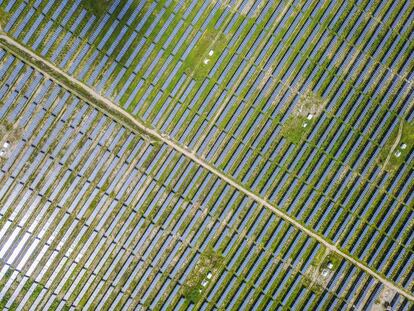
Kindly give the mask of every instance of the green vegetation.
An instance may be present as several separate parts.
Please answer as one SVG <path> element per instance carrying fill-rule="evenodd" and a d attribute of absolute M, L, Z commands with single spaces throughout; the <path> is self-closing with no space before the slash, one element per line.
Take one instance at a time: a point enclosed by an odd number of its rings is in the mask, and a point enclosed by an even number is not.
<path fill-rule="evenodd" d="M 3 8 L 1 6 L 0 9 L 0 28 L 3 28 L 6 24 L 9 17 L 9 14 L 5 12 Z"/>
<path fill-rule="evenodd" d="M 6 132 L 11 130 L 13 126 L 12 126 L 11 122 L 10 124 L 7 120 L 0 120 L 0 137 L 4 137 L 6 134 Z M 0 100 L 0 107 L 4 106 L 3 105 L 3 104 Z"/>
<path fill-rule="evenodd" d="M 113 0 L 82 0 L 82 5 L 90 12 L 98 17 L 104 15 L 107 10 L 111 4 L 112 4 Z M 119 2 L 123 2 L 126 0 L 123 0 Z"/>
<path fill-rule="evenodd" d="M 283 136 L 293 143 L 297 144 L 301 141 L 304 136 L 312 127 L 315 122 L 315 118 L 316 118 L 321 114 L 323 110 L 325 105 L 325 101 L 319 96 L 311 92 L 303 95 L 300 101 L 294 109 L 292 113 L 282 124 L 282 130 L 281 132 Z"/>
<path fill-rule="evenodd" d="M 200 39 L 198 43 L 192 50 L 189 54 L 185 61 L 184 66 L 184 71 L 189 74 L 190 74 L 197 80 L 201 80 L 205 78 L 212 67 L 219 57 L 223 51 L 227 43 L 228 39 L 224 35 L 219 33 L 212 28 L 208 28 L 203 34 Z M 209 54 L 211 50 L 214 54 L 210 55 Z"/>
<path fill-rule="evenodd" d="M 325 106 L 325 102 L 323 98 L 316 94 L 312 92 L 308 92 L 302 97 L 300 103 L 299 101 L 298 107 L 295 107 L 295 109 L 294 114 L 304 116 L 311 114 L 315 116 L 317 116 L 321 114 Z"/>
<path fill-rule="evenodd" d="M 300 143 L 305 133 L 307 133 L 309 129 L 312 126 L 313 120 L 307 120 L 307 118 L 303 116 L 289 116 L 282 126 L 281 134 L 292 143 L 296 144 Z"/>
<path fill-rule="evenodd" d="M 391 171 L 397 170 L 400 165 L 405 161 L 407 156 L 414 145 L 414 124 L 404 120 L 400 122 L 400 123 L 391 134 L 380 153 L 378 159 L 380 165 L 385 165 L 385 169 Z M 386 164 L 387 159 L 388 157 L 388 161 Z"/>
<path fill-rule="evenodd" d="M 313 260 L 311 264 L 316 267 L 320 267 L 325 259 L 326 254 L 327 250 L 325 246 L 322 246 L 318 251 Z"/>
<path fill-rule="evenodd" d="M 324 259 L 322 263 L 321 264 L 321 268 L 326 268 L 330 262 L 333 265 L 332 270 L 338 269 L 337 268 L 342 259 L 340 256 L 335 253 L 331 252 L 324 258 Z"/>
<path fill-rule="evenodd" d="M 186 282 L 183 287 L 183 294 L 186 299 L 194 303 L 197 303 L 204 293 L 205 288 L 208 287 L 210 282 L 207 278 L 208 272 L 212 273 L 213 277 L 214 278 L 219 266 L 222 262 L 223 258 L 219 255 L 211 248 L 202 253 L 195 267 L 189 276 Z M 202 281 L 207 281 L 207 285 L 202 286 Z"/>

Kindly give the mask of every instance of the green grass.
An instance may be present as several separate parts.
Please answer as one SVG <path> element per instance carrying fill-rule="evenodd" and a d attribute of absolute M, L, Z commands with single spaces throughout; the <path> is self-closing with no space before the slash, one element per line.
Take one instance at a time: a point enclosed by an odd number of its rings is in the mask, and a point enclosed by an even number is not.
<path fill-rule="evenodd" d="M 287 120 L 283 123 L 281 133 L 286 139 L 295 144 L 296 144 L 300 143 L 305 133 L 307 133 L 310 127 L 311 129 L 313 121 L 314 120 L 307 120 L 306 117 L 302 116 L 289 116 Z M 305 122 L 307 123 L 307 127 L 302 127 Z"/>
<path fill-rule="evenodd" d="M 298 114 L 303 115 L 301 116 L 306 116 L 310 113 L 312 114 L 319 115 L 324 107 L 325 105 L 324 99 L 313 92 L 309 92 L 303 96 L 303 98 L 299 104 L 299 110 Z"/>
<path fill-rule="evenodd" d="M 82 0 L 81 4 L 90 12 L 98 17 L 104 15 L 107 10 L 111 4 L 112 4 L 113 0 L 102 0 L 98 1 L 94 0 Z M 124 0 L 120 1 L 124 3 Z"/>
<path fill-rule="evenodd" d="M 228 40 L 223 34 L 218 34 L 212 26 L 202 35 L 199 41 L 192 50 L 185 61 L 184 66 L 184 70 L 187 74 L 191 74 L 196 80 L 200 80 L 205 78 L 223 51 L 226 45 Z M 215 53 L 211 56 L 208 54 L 211 49 Z M 209 59 L 208 64 L 203 63 L 205 59 Z"/>
<path fill-rule="evenodd" d="M 407 149 L 401 153 L 406 154 L 407 154 L 407 150 L 408 148 L 409 149 L 413 146 L 414 142 L 414 123 L 404 122 L 403 125 L 403 130 L 400 143 L 402 144 L 403 143 L 407 144 Z"/>
<path fill-rule="evenodd" d="M 19 141 L 23 133 L 22 129 L 17 128 L 15 129 L 14 130 L 13 125 L 6 120 L 2 120 L 1 122 L 0 120 L 0 142 L 3 141 L 9 140 L 13 144 L 18 141 Z M 0 108 L 2 105 L 2 103 L 0 103 Z"/>
<path fill-rule="evenodd" d="M 325 101 L 321 97 L 314 93 L 310 92 L 302 97 L 300 102 L 294 108 L 294 110 L 284 123 L 282 125 L 282 130 L 281 132 L 283 136 L 293 143 L 296 144 L 300 143 L 304 136 L 304 134 L 309 132 L 315 122 L 315 120 L 322 112 L 325 105 Z M 312 118 L 309 120 L 307 119 L 308 115 L 312 115 Z M 306 126 L 304 127 L 305 122 Z"/>
<path fill-rule="evenodd" d="M 0 27 L 3 28 L 6 24 L 8 20 L 9 16 L 6 12 L 4 12 L 3 8 L 0 7 Z"/>
<path fill-rule="evenodd" d="M 205 252 L 201 254 L 198 262 L 186 281 L 183 286 L 183 294 L 186 299 L 194 303 L 198 302 L 204 293 L 205 289 L 200 283 L 206 278 L 208 272 L 212 272 L 214 277 L 215 271 L 220 264 L 223 260 L 223 258 L 215 252 L 212 248 L 208 248 Z M 210 280 L 206 287 L 208 287 L 211 282 Z"/>
<path fill-rule="evenodd" d="M 401 137 L 397 146 L 392 153 L 387 164 L 385 168 L 386 170 L 393 171 L 397 170 L 399 166 L 403 164 L 411 149 L 414 144 L 414 123 L 410 123 L 404 120 L 402 123 L 402 132 Z M 397 126 L 394 130 L 385 144 L 379 155 L 379 159 L 378 160 L 379 164 L 383 165 L 387 157 L 391 151 L 391 149 L 395 142 L 398 136 L 399 126 Z M 396 151 L 401 153 L 399 157 L 395 156 Z M 404 149 L 401 148 L 402 144 L 406 144 L 406 148 Z"/>
<path fill-rule="evenodd" d="M 6 120 L 1 120 L 0 123 L 0 134 L 3 134 L 4 129 L 6 131 L 10 131 L 12 128 L 12 124 L 11 124 Z M 1 100 L 0 102 L 0 106 L 1 108 L 4 104 Z"/>

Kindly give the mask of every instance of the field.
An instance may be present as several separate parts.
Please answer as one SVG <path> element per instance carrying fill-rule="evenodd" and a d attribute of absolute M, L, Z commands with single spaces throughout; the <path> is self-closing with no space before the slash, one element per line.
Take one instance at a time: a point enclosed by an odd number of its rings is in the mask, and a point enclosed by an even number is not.
<path fill-rule="evenodd" d="M 140 0 L 110 1 L 99 7 L 92 1 L 0 0 L 0 23 L 5 35 L 36 53 L 38 60 L 0 38 L 0 142 L 6 152 L 0 156 L 0 303 L 3 309 L 157 309 L 328 310 L 341 309 L 383 310 L 388 302 L 396 311 L 414 308 L 414 78 L 414 3 L 410 1 L 210 1 Z M 134 122 L 99 100 L 100 96 L 129 113 Z M 86 86 L 82 89 L 67 80 L 70 75 Z"/>

